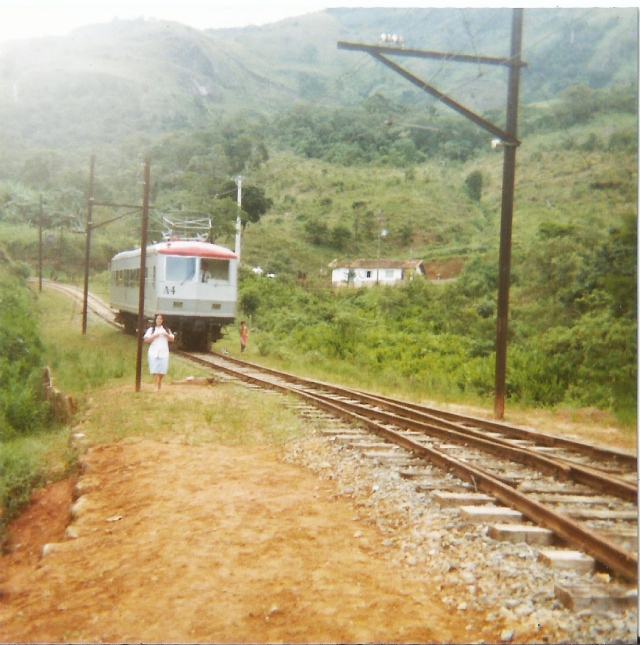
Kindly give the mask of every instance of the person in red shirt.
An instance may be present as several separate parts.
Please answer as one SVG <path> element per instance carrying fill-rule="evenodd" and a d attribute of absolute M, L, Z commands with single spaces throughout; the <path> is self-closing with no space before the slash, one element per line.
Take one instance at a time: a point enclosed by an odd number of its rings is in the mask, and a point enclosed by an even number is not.
<path fill-rule="evenodd" d="M 240 334 L 240 338 L 241 352 L 244 352 L 246 345 L 249 331 L 244 319 L 241 323 L 239 332 Z"/>

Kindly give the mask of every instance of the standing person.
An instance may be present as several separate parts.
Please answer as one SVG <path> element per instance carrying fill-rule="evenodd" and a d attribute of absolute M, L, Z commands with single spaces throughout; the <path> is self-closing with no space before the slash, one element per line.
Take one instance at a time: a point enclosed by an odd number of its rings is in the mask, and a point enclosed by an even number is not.
<path fill-rule="evenodd" d="M 144 336 L 144 341 L 150 344 L 148 352 L 148 361 L 150 373 L 154 376 L 155 380 L 156 390 L 160 390 L 163 377 L 168 372 L 169 352 L 169 342 L 173 342 L 175 337 L 171 330 L 163 327 L 163 315 L 157 314 L 155 320 L 155 326 L 149 327 Z"/>
<path fill-rule="evenodd" d="M 241 352 L 244 352 L 246 345 L 249 331 L 244 319 L 241 323 L 239 332 L 240 336 Z"/>

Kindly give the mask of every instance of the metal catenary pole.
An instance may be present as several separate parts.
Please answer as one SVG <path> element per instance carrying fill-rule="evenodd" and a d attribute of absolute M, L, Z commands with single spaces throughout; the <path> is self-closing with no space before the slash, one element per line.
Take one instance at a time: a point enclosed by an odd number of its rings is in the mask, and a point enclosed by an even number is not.
<path fill-rule="evenodd" d="M 142 348 L 143 348 L 144 322 L 144 307 L 146 275 L 146 261 L 147 239 L 150 184 L 150 165 L 149 160 L 145 160 L 144 167 L 144 177 L 141 232 L 141 243 L 140 266 L 139 289 L 138 316 L 137 345 L 136 372 L 136 380 L 135 391 L 139 393 L 141 386 Z"/>
<path fill-rule="evenodd" d="M 509 58 L 483 57 L 391 47 L 385 47 L 343 42 L 338 42 L 338 48 L 356 51 L 364 51 L 412 83 L 481 127 L 499 138 L 504 147 L 502 205 L 498 290 L 498 308 L 497 317 L 494 414 L 500 420 L 504 415 L 504 401 L 506 377 L 506 360 L 512 224 L 514 195 L 516 148 L 521 144 L 517 137 L 517 129 L 520 71 L 526 64 L 521 59 L 523 20 L 523 9 L 514 9 L 512 20 L 511 53 Z M 501 128 L 465 107 L 389 59 L 387 55 L 394 55 L 459 62 L 478 63 L 507 66 L 509 70 L 506 129 Z"/>
<path fill-rule="evenodd" d="M 496 352 L 494 406 L 494 415 L 496 419 L 503 419 L 505 402 L 507 354 L 508 317 L 511 262 L 512 232 L 516 160 L 516 146 L 506 145 L 504 149 L 501 222 L 496 333 Z M 510 67 L 507 102 L 507 117 L 506 132 L 517 140 L 519 90 L 520 82 L 520 65 L 522 45 L 523 9 L 515 9 L 513 15 L 511 42 L 511 59 L 514 64 Z"/>
<path fill-rule="evenodd" d="M 88 295 L 89 275 L 90 249 L 92 225 L 92 219 L 94 180 L 95 156 L 92 154 L 90 162 L 90 169 L 87 212 L 85 266 L 83 301 L 82 328 L 82 335 L 86 334 L 87 324 Z"/>
<path fill-rule="evenodd" d="M 235 248 L 235 252 L 239 263 L 240 258 L 241 246 L 241 220 L 242 198 L 242 176 L 239 175 L 235 181 L 237 185 L 238 189 L 237 194 L 237 212 L 236 225 Z"/>
<path fill-rule="evenodd" d="M 39 210 L 39 257 L 38 261 L 39 281 L 39 292 L 42 293 L 42 286 L 43 278 L 42 274 L 43 270 L 43 255 L 42 240 L 43 218 L 43 200 L 42 195 L 40 195 Z"/>

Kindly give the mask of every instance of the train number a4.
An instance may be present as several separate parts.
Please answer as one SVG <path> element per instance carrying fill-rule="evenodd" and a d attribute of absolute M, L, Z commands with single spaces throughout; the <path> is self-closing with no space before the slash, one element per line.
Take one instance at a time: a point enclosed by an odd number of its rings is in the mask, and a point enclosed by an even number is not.
<path fill-rule="evenodd" d="M 176 292 L 175 286 L 170 287 L 165 285 L 163 294 L 168 294 L 175 295 L 175 290 Z"/>

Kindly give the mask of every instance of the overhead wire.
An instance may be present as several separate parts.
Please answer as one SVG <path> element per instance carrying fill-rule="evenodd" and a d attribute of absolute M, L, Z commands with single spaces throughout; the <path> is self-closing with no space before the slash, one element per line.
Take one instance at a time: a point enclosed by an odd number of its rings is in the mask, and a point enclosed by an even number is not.
<path fill-rule="evenodd" d="M 523 42 L 522 53 L 523 59 L 534 50 L 534 49 L 550 39 L 556 37 L 568 27 L 566 22 L 531 44 L 527 45 Z M 474 35 L 464 10 L 462 10 L 464 27 L 474 50 L 477 56 L 477 46 L 476 39 L 479 34 L 487 32 L 493 28 L 495 32 L 495 25 L 488 24 L 479 26 Z M 450 96 L 453 96 L 468 87 L 477 82 L 480 75 L 472 79 L 463 79 L 456 84 L 448 87 L 443 93 Z M 437 71 L 428 79 L 427 84 L 431 85 L 436 78 L 449 68 L 449 64 L 454 56 L 452 53 L 451 57 L 444 56 Z M 569 25 L 585 19 L 598 10 L 598 7 L 584 9 L 580 14 L 571 20 Z M 410 103 L 415 105 L 418 97 L 424 95 L 421 91 L 416 89 L 414 92 L 414 100 Z M 486 72 L 482 72 L 481 76 L 486 76 Z M 509 56 L 505 56 L 506 60 L 509 61 Z"/>
<path fill-rule="evenodd" d="M 328 97 L 347 80 L 354 77 L 368 66 L 373 65 L 374 61 L 369 55 L 363 54 L 361 58 L 350 66 L 336 78 L 332 81 L 331 86 L 315 98 L 316 103 L 322 102 Z M 475 55 L 478 56 L 478 48 L 477 39 L 479 35 L 495 30 L 495 25 L 489 23 L 485 25 L 479 25 L 474 32 L 471 27 L 468 16 L 465 10 L 460 10 L 465 31 Z M 462 49 L 447 55 L 443 56 L 437 69 L 429 78 L 427 83 L 431 84 L 447 70 L 457 54 L 463 54 Z M 478 79 L 486 75 L 480 62 L 478 62 L 478 73 L 474 79 L 465 79 L 447 89 L 445 94 L 452 95 L 478 81 Z M 523 57 L 548 40 L 555 37 L 566 28 L 566 23 L 531 44 L 527 45 L 523 44 L 522 51 Z M 429 9 L 427 13 L 419 20 L 412 21 L 407 40 L 411 40 L 411 33 L 428 20 L 433 10 Z M 297 164 L 292 163 L 276 171 L 266 174 L 265 179 L 269 180 L 287 172 Z M 404 103 L 410 107 L 415 106 L 419 98 L 423 97 L 425 93 L 416 89 L 413 93 L 413 99 Z M 572 23 L 587 17 L 597 10 L 597 7 L 586 9 L 570 22 Z M 219 197 L 230 196 L 236 192 L 232 189 L 215 195 Z M 400 19 L 390 31 L 397 32 L 400 25 Z M 402 15 L 406 17 L 414 9 L 408 8 Z"/>

